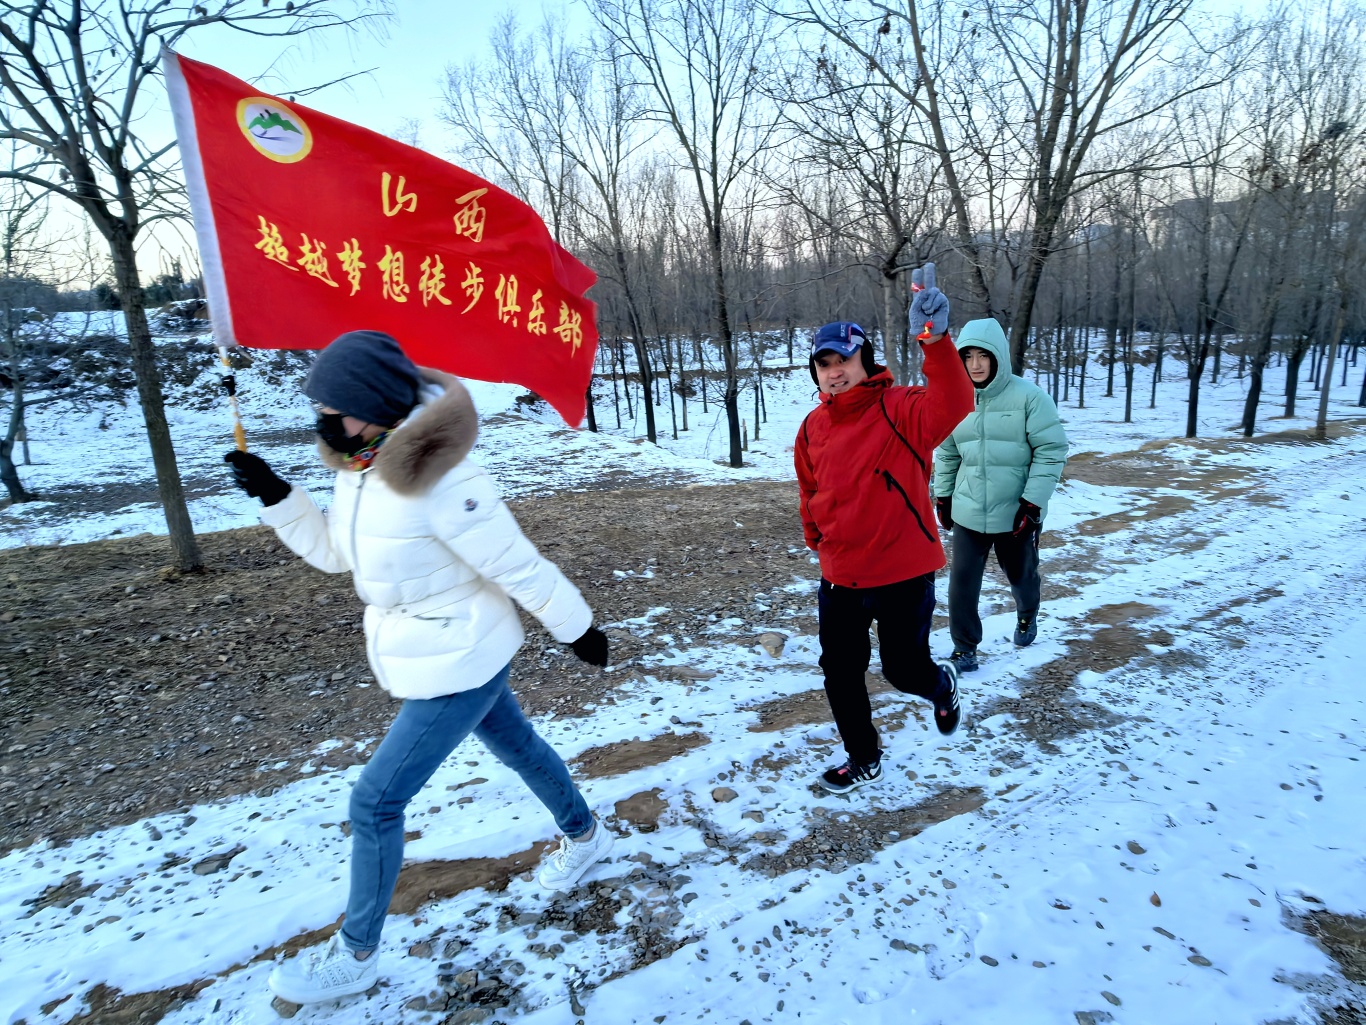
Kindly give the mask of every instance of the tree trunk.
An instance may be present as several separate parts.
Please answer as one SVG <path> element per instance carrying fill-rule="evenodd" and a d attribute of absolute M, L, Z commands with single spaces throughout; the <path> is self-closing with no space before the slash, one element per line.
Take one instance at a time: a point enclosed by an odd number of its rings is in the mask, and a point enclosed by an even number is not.
<path fill-rule="evenodd" d="M 203 567 L 203 559 L 190 519 L 165 412 L 162 382 L 150 333 L 132 239 L 117 233 L 109 241 L 116 282 L 126 326 L 139 399 L 150 444 L 159 492 L 174 554 L 176 568 L 183 572 L 201 571 Z"/>
<path fill-rule="evenodd" d="M 616 354 L 619 361 L 622 383 L 622 387 L 626 408 L 627 418 L 634 421 L 636 414 L 631 395 L 629 373 L 625 358 L 625 348 L 621 339 L 617 337 Z"/>
<path fill-rule="evenodd" d="M 1085 389 L 1087 369 L 1089 358 L 1089 345 L 1091 329 L 1089 325 L 1083 331 L 1083 344 L 1079 362 L 1077 387 L 1078 395 L 1077 409 L 1085 409 Z"/>
<path fill-rule="evenodd" d="M 1317 440 L 1323 441 L 1327 439 L 1327 422 L 1328 406 L 1332 384 L 1332 373 L 1337 350 L 1341 341 L 1345 325 L 1349 302 L 1348 294 L 1344 290 L 1341 294 L 1332 332 L 1328 341 L 1323 378 L 1323 385 L 1320 393 L 1318 410 L 1314 436 Z"/>
<path fill-rule="evenodd" d="M 687 385 L 685 374 L 682 339 L 681 334 L 676 341 L 676 354 L 678 373 L 678 388 L 682 417 L 682 430 L 686 432 L 689 428 L 688 422 Z"/>
<path fill-rule="evenodd" d="M 1261 332 L 1249 363 L 1250 384 L 1245 403 L 1241 427 L 1245 437 L 1251 437 L 1255 430 L 1256 413 L 1262 392 L 1264 371 L 1270 359 L 1277 304 L 1273 302 L 1265 314 Z M 1247 350 L 1244 345 L 1240 360 Z"/>
<path fill-rule="evenodd" d="M 1157 386 L 1161 380 L 1162 366 L 1165 342 L 1165 335 L 1161 335 L 1156 348 L 1152 377 L 1149 408 L 1154 410 L 1156 403 L 1156 396 Z"/>
<path fill-rule="evenodd" d="M 647 439 L 653 444 L 657 444 L 655 414 L 654 377 L 646 341 L 638 335 L 633 333 L 632 346 L 637 362 L 641 385 L 641 404 L 646 423 Z"/>
<path fill-rule="evenodd" d="M 708 412 L 707 381 L 706 368 L 703 356 L 703 344 L 700 338 L 696 342 L 696 350 L 699 367 L 698 374 L 701 381 L 701 394 L 703 411 L 704 417 Z"/>
<path fill-rule="evenodd" d="M 16 371 L 12 380 L 11 412 L 5 435 L 0 440 L 0 482 L 3 482 L 11 503 L 16 504 L 32 500 L 34 496 L 28 492 L 23 486 L 13 459 L 14 444 L 23 427 L 24 411 L 23 386 Z"/>
<path fill-rule="evenodd" d="M 1124 344 L 1124 373 L 1125 391 L 1124 414 L 1123 422 L 1132 423 L 1132 409 L 1134 366 L 1134 336 L 1132 326 L 1126 334 Z"/>
<path fill-rule="evenodd" d="M 1244 437 L 1252 437 L 1255 431 L 1255 420 L 1263 382 L 1263 374 L 1267 359 L 1254 358 L 1251 363 L 1249 375 L 1250 379 L 1248 393 L 1246 397 L 1242 421 L 1242 429 Z"/>
<path fill-rule="evenodd" d="M 1044 250 L 1035 251 L 1033 247 L 1036 243 L 1032 238 L 1030 255 L 1026 259 L 1024 272 L 1013 308 L 1009 337 L 1012 372 L 1018 376 L 1023 376 L 1025 354 L 1029 336 L 1033 310 L 1047 254 Z M 1048 245 L 1051 241 L 1051 229 L 1046 237 L 1041 236 L 1042 228 L 1036 228 L 1037 245 Z"/>
<path fill-rule="evenodd" d="M 1295 416 L 1295 409 L 1298 385 L 1298 377 L 1307 349 L 1307 341 L 1297 339 L 1293 344 L 1288 360 L 1285 389 L 1284 416 L 1288 418 Z"/>
<path fill-rule="evenodd" d="M 1117 341 L 1119 317 L 1119 299 L 1121 287 L 1121 273 L 1118 255 L 1116 252 L 1113 283 L 1107 308 L 1106 329 L 1106 343 L 1108 355 L 1106 390 L 1104 397 L 1113 397 L 1115 367 L 1117 356 Z"/>
<path fill-rule="evenodd" d="M 881 274 L 881 286 L 883 313 L 882 338 L 887 369 L 892 376 L 894 385 L 907 383 L 897 349 L 898 345 L 896 334 L 892 329 L 895 323 L 894 312 L 897 305 L 895 291 L 897 275 L 889 272 L 884 268 Z"/>
<path fill-rule="evenodd" d="M 620 398 L 618 387 L 618 381 L 616 360 L 613 352 L 609 347 L 608 356 L 608 362 L 612 384 L 613 402 L 617 430 L 622 429 L 622 422 Z"/>
<path fill-rule="evenodd" d="M 710 235 L 713 281 L 715 292 L 715 310 L 719 329 L 725 373 L 724 403 L 727 417 L 729 440 L 729 465 L 733 468 L 743 467 L 741 428 L 738 410 L 738 397 L 739 387 L 737 355 L 729 317 L 728 294 L 725 280 L 721 228 L 719 220 L 711 226 Z M 713 209 L 719 210 L 719 203 Z"/>
<path fill-rule="evenodd" d="M 1075 361 L 1075 342 L 1076 332 L 1075 328 L 1069 328 L 1067 333 L 1063 369 L 1063 384 L 1062 399 L 1064 403 L 1069 400 L 1071 385 L 1073 365 Z"/>
<path fill-rule="evenodd" d="M 1191 356 L 1191 362 L 1187 369 L 1188 375 L 1188 405 L 1185 438 L 1196 438 L 1198 433 L 1198 413 L 1200 388 L 1204 367 L 1209 354 L 1211 324 L 1207 322 L 1197 328 L 1196 336 L 1192 341 L 1199 342 Z"/>
<path fill-rule="evenodd" d="M 23 486 L 12 458 L 14 443 L 12 439 L 7 437 L 0 440 L 0 480 L 4 485 L 11 503 L 16 504 L 32 500 L 34 496 L 27 492 Z"/>

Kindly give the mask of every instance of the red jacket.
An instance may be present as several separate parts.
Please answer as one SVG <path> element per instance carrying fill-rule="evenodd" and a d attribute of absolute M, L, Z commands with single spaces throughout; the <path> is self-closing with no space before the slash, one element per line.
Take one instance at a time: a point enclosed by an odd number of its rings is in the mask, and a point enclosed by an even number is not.
<path fill-rule="evenodd" d="M 819 553 L 822 576 L 833 584 L 849 587 L 876 587 L 934 572 L 946 564 L 929 495 L 933 451 L 974 408 L 974 388 L 948 335 L 924 348 L 924 371 L 929 386 L 894 386 L 886 369 L 840 395 L 820 395 L 820 405 L 806 417 L 797 435 L 794 457 L 801 493 L 801 514 L 807 546 Z"/>

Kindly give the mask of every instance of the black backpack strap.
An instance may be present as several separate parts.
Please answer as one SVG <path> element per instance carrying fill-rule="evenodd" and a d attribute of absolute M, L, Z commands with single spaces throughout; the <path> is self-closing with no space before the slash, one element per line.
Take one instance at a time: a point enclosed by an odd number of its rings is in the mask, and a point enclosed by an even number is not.
<path fill-rule="evenodd" d="M 896 426 L 892 420 L 885 406 L 885 396 L 880 396 L 879 401 L 880 409 L 889 426 L 897 437 L 918 462 L 923 472 L 928 477 L 928 468 L 925 461 L 909 442 Z"/>

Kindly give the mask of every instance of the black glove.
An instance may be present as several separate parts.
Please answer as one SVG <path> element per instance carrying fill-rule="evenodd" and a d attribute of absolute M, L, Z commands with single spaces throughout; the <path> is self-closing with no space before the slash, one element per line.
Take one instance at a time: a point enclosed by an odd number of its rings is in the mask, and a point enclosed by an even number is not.
<path fill-rule="evenodd" d="M 949 496 L 935 498 L 935 511 L 940 524 L 946 531 L 952 531 L 954 524 L 951 511 L 952 507 L 952 497 Z"/>
<path fill-rule="evenodd" d="M 607 636 L 601 631 L 594 627 L 590 627 L 581 637 L 572 642 L 571 646 L 574 653 L 581 661 L 604 668 L 608 663 L 609 645 Z"/>
<path fill-rule="evenodd" d="M 264 506 L 273 506 L 282 501 L 291 491 L 291 485 L 276 475 L 265 460 L 255 454 L 234 449 L 225 454 L 224 461 L 232 466 L 234 482 L 250 496 L 259 498 Z"/>
<path fill-rule="evenodd" d="M 1021 498 L 1013 532 L 1014 536 L 1022 537 L 1041 528 L 1041 508 Z"/>

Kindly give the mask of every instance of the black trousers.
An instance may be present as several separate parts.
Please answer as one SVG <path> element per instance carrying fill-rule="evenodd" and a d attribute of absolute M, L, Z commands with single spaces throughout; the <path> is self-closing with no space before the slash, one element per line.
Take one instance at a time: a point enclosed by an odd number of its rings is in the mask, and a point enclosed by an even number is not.
<path fill-rule="evenodd" d="M 1010 533 L 983 534 L 955 524 L 953 531 L 948 597 L 951 636 L 956 650 L 973 650 L 981 643 L 983 630 L 978 608 L 982 582 L 988 555 L 994 547 L 997 561 L 1008 580 L 1018 615 L 1032 617 L 1037 614 L 1040 604 L 1039 531 L 1035 530 L 1019 538 Z"/>
<path fill-rule="evenodd" d="M 929 574 L 881 587 L 853 588 L 835 586 L 822 578 L 819 591 L 819 636 L 825 688 L 834 719 L 849 757 L 864 765 L 879 757 L 880 750 L 865 679 L 871 656 L 870 625 L 877 621 L 883 674 L 896 689 L 930 699 L 940 688 L 942 673 L 930 655 L 929 636 L 935 603 L 934 574 Z"/>

